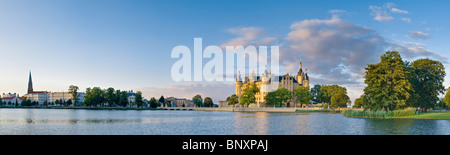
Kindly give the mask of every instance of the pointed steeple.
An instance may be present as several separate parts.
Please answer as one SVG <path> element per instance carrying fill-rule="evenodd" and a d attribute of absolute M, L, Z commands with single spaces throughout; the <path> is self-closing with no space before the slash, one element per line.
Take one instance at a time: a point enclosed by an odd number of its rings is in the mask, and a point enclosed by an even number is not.
<path fill-rule="evenodd" d="M 32 81 L 31 72 L 30 70 L 29 75 L 28 89 L 27 93 L 29 94 L 33 92 L 33 88 Z"/>

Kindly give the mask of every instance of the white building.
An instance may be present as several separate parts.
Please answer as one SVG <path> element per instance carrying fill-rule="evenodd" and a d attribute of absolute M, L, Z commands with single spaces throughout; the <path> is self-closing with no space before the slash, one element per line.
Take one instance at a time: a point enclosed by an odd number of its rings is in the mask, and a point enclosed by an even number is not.
<path fill-rule="evenodd" d="M 33 91 L 32 93 L 24 95 L 24 97 L 26 97 L 32 101 L 36 101 L 40 104 L 38 105 L 43 105 L 45 101 L 49 102 L 47 103 L 54 102 L 57 100 L 61 100 L 65 102 L 66 102 L 70 99 L 72 99 L 72 94 L 71 94 L 68 92 L 56 92 L 38 91 Z M 85 93 L 83 92 L 78 92 L 77 98 L 79 103 L 84 101 Z M 74 102 L 73 100 L 72 103 Z"/>

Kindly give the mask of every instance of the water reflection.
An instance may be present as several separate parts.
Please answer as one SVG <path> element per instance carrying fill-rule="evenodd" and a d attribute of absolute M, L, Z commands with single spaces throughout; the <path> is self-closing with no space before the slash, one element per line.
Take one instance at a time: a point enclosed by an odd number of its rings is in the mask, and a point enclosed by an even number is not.
<path fill-rule="evenodd" d="M 404 134 L 450 134 L 450 120 L 424 120 L 402 119 L 374 119 L 352 118 L 344 117 L 340 114 L 318 113 L 249 113 L 202 111 L 137 111 L 131 110 L 127 111 L 91 110 L 71 110 L 49 109 L 0 109 L 0 134 L 143 134 L 208 135 L 213 134 L 232 135 L 236 134 L 253 135 L 299 135 L 303 134 L 312 135 L 356 135 L 361 134 L 365 135 Z"/>

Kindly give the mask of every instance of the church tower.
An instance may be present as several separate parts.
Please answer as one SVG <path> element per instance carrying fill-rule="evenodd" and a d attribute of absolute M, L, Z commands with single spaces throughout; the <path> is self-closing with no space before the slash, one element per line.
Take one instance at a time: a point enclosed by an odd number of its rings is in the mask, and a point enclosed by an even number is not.
<path fill-rule="evenodd" d="M 28 89 L 27 94 L 31 94 L 33 91 L 32 79 L 31 75 L 31 71 L 29 72 L 29 76 Z"/>

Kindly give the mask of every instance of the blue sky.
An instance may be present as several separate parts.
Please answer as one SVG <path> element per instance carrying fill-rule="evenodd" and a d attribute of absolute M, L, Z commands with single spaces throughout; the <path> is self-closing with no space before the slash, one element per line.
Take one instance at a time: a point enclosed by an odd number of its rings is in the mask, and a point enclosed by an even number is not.
<path fill-rule="evenodd" d="M 170 58 L 172 48 L 178 45 L 185 45 L 193 49 L 193 38 L 198 37 L 203 38 L 203 46 L 212 45 L 220 46 L 238 40 L 247 45 L 256 44 L 279 45 L 283 67 L 282 72 L 295 73 L 299 58 L 301 58 L 311 77 L 311 84 L 339 84 L 347 87 L 352 100 L 362 93 L 361 70 L 369 63 L 375 63 L 386 49 L 398 49 L 406 61 L 424 57 L 441 60 L 448 69 L 447 57 L 449 52 L 450 33 L 448 17 L 450 2 L 445 0 L 421 1 L 365 1 L 361 0 L 319 1 L 290 1 L 258 0 L 238 1 L 174 0 L 130 1 L 120 0 L 0 0 L 0 49 L 2 72 L 0 79 L 0 93 L 14 93 L 25 94 L 27 89 L 28 71 L 32 71 L 33 81 L 35 90 L 66 91 L 69 85 L 77 85 L 83 90 L 88 87 L 98 86 L 103 88 L 112 87 L 123 90 L 142 90 L 147 98 L 162 95 L 169 96 L 192 97 L 194 93 L 200 93 L 204 96 L 212 96 L 215 101 L 222 100 L 234 92 L 234 83 L 206 82 L 197 83 L 191 82 L 176 83 L 171 78 L 170 72 L 172 65 L 178 60 Z M 318 35 L 311 35 L 308 40 L 301 39 L 305 32 Z M 324 38 L 324 31 L 334 35 L 329 38 Z M 448 76 L 444 85 L 450 86 Z"/>

